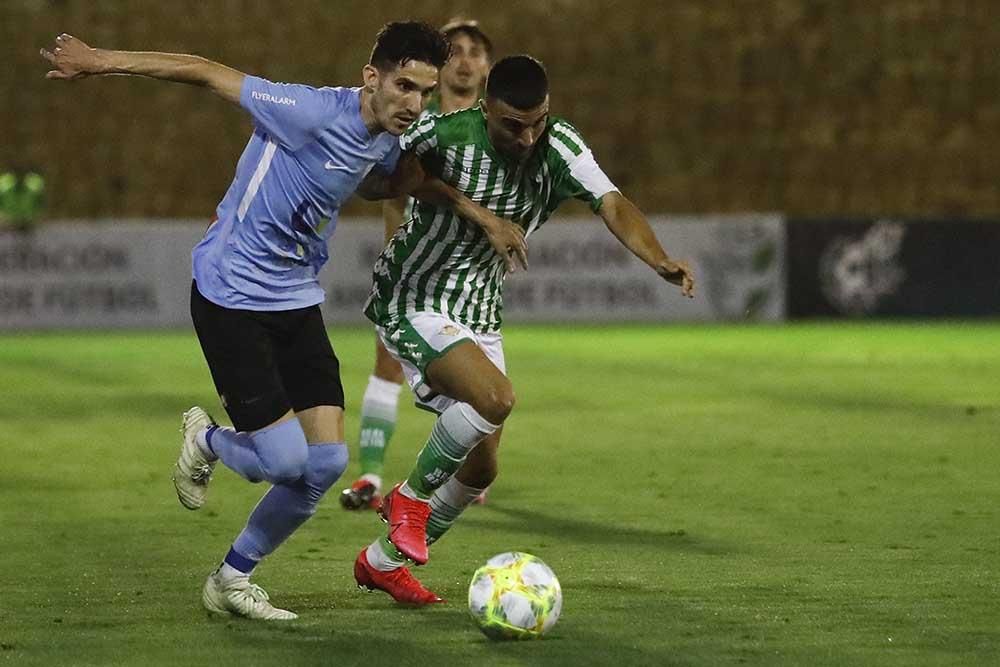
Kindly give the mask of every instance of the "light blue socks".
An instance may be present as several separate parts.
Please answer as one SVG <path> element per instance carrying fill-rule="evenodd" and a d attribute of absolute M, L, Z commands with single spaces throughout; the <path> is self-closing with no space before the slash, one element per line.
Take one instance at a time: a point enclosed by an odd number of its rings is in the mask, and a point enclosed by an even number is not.
<path fill-rule="evenodd" d="M 318 503 L 325 493 L 339 478 L 346 467 L 348 460 L 347 446 L 341 443 L 307 445 L 307 463 L 304 474 L 293 482 L 276 484 L 264 495 L 252 512 L 244 529 L 236 539 L 224 562 L 242 572 L 249 573 L 263 557 L 271 553 L 310 517 L 315 513 Z"/>

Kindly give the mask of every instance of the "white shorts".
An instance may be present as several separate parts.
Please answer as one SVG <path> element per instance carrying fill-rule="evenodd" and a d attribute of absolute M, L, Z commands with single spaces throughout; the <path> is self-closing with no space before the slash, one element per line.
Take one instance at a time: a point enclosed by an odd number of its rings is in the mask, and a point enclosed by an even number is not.
<path fill-rule="evenodd" d="M 477 334 L 463 324 L 455 322 L 443 314 L 432 312 L 412 312 L 391 328 L 375 327 L 380 339 L 387 350 L 401 365 L 408 384 L 414 393 L 417 406 L 430 410 L 439 414 L 458 401 L 447 396 L 435 393 L 424 381 L 427 365 L 459 343 L 468 340 L 476 344 L 488 358 L 502 373 L 507 374 L 502 344 L 502 333 Z"/>

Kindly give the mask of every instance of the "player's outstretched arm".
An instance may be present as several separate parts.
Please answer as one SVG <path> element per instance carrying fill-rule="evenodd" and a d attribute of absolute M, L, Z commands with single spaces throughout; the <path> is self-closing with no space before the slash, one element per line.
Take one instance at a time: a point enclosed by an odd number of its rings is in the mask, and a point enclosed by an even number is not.
<path fill-rule="evenodd" d="M 95 75 L 109 75 L 113 74 L 136 75 L 206 87 L 224 99 L 238 104 L 245 74 L 221 64 L 194 55 L 151 52 L 134 52 L 97 49 L 70 35 L 64 33 L 55 38 L 55 44 L 52 50 L 40 49 L 41 56 L 54 67 L 46 75 L 46 79 L 73 80 Z"/>
<path fill-rule="evenodd" d="M 600 215 L 609 229 L 623 245 L 670 283 L 680 286 L 683 295 L 693 298 L 695 281 L 693 273 L 687 262 L 671 260 L 660 244 L 644 215 L 632 202 L 615 190 L 604 195 L 601 200 Z"/>

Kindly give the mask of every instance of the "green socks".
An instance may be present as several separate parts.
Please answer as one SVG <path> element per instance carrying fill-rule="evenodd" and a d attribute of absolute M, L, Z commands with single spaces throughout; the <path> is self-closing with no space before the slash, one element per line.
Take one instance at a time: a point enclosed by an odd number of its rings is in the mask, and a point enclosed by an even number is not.
<path fill-rule="evenodd" d="M 384 469 L 385 453 L 396 425 L 398 402 L 401 385 L 381 379 L 371 375 L 363 398 L 359 442 L 361 474 L 374 475 L 381 479 Z"/>
<path fill-rule="evenodd" d="M 484 438 L 499 427 L 487 421 L 469 405 L 464 403 L 456 403 L 445 410 L 434 425 L 430 438 L 418 455 L 416 464 L 403 486 L 418 499 L 429 500 L 434 491 L 448 480 L 463 463 L 469 451 Z"/>

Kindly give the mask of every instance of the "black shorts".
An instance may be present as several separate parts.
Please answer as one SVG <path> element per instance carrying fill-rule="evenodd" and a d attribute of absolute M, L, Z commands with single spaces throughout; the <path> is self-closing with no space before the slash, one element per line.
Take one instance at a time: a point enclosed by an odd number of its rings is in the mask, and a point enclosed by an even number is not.
<path fill-rule="evenodd" d="M 241 431 L 254 431 L 272 423 L 290 410 L 297 411 L 323 405 L 344 407 L 344 396 L 338 360 L 329 341 L 319 306 L 283 311 L 257 311 L 230 309 L 219 306 L 202 297 L 193 281 L 190 306 L 193 323 L 221 401 L 235 428 Z"/>

